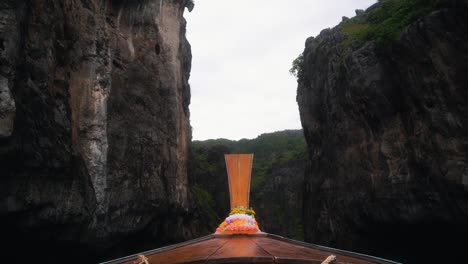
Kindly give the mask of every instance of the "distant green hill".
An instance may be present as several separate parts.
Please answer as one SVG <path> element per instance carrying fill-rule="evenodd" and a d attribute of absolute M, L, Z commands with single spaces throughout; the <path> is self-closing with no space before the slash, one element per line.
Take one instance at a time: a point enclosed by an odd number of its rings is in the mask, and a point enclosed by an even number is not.
<path fill-rule="evenodd" d="M 256 210 L 262 228 L 267 231 L 300 239 L 302 238 L 301 210 L 302 200 L 302 193 L 301 189 L 305 165 L 307 158 L 306 144 L 302 130 L 286 130 L 277 132 L 263 134 L 254 139 L 242 139 L 237 141 L 225 139 L 215 139 L 203 141 L 192 141 L 191 160 L 189 175 L 194 187 L 194 195 L 197 205 L 202 213 L 210 223 L 210 228 L 214 228 L 229 212 L 229 193 L 227 181 L 227 176 L 224 159 L 224 154 L 235 153 L 254 153 L 252 173 L 250 205 Z"/>
<path fill-rule="evenodd" d="M 234 153 L 254 153 L 254 159 L 252 175 L 251 189 L 254 190 L 264 183 L 266 172 L 275 164 L 285 163 L 291 160 L 303 159 L 307 155 L 305 138 L 302 130 L 286 130 L 276 132 L 263 134 L 254 139 L 242 139 L 237 141 L 226 139 L 212 139 L 204 141 L 192 141 L 192 149 L 195 160 L 200 161 L 206 160 L 206 156 L 205 150 L 209 148 L 225 146 L 227 152 L 223 154 Z"/>

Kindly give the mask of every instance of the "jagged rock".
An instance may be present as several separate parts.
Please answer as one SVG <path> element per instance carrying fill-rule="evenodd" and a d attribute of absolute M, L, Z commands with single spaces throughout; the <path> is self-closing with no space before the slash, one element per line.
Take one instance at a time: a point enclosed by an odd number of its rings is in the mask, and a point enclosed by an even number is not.
<path fill-rule="evenodd" d="M 447 260 L 444 256 L 462 260 L 460 253 L 467 242 L 468 200 L 467 176 L 468 172 L 468 86 L 468 26 L 466 1 L 452 1 L 448 4 L 407 26 L 396 41 L 385 46 L 370 40 L 364 43 L 346 42 L 347 37 L 339 27 L 323 31 L 319 36 L 307 40 L 304 52 L 304 78 L 299 80 L 297 98 L 311 162 L 305 181 L 304 218 L 306 241 L 364 252 L 406 262 L 425 263 Z"/>
<path fill-rule="evenodd" d="M 190 13 L 191 12 L 192 12 L 194 8 L 195 5 L 193 0 L 185 0 L 185 5 Z"/>
<path fill-rule="evenodd" d="M 15 1 L 3 1 L 0 5 L 0 84 L 0 139 L 10 137 L 14 128 L 14 122 L 16 110 L 16 105 L 11 90 L 13 86 L 11 81 L 14 77 L 15 57 L 14 55 L 18 49 L 16 45 L 19 37 L 19 26 L 17 22 L 14 6 Z"/>
<path fill-rule="evenodd" d="M 91 245 L 115 243 L 121 238 L 144 230 L 151 236 L 157 235 L 159 243 L 189 238 L 193 235 L 182 218 L 189 210 L 187 167 L 188 146 L 191 136 L 188 107 L 190 99 L 188 80 L 190 74 L 191 58 L 190 46 L 185 37 L 185 22 L 183 12 L 186 5 L 184 0 L 124 1 L 37 1 L 3 1 L 0 5 L 0 42 L 2 67 L 0 71 L 2 134 L 4 128 L 3 115 L 7 99 L 11 118 L 12 98 L 16 103 L 16 116 L 13 132 L 8 140 L 0 141 L 0 213 L 3 228 L 16 237 L 54 241 L 72 241 Z M 12 96 L 4 93 L 6 80 Z"/>
<path fill-rule="evenodd" d="M 10 136 L 13 130 L 14 124 L 15 112 L 16 108 L 14 100 L 12 97 L 10 90 L 8 86 L 8 80 L 5 78 L 0 76 L 0 138 L 4 138 Z"/>

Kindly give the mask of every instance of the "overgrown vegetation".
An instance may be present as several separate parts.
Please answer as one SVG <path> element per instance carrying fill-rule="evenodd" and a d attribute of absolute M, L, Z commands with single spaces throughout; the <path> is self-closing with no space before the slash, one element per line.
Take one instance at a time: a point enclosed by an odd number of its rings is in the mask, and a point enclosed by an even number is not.
<path fill-rule="evenodd" d="M 220 218 L 214 209 L 215 203 L 213 198 L 212 195 L 205 190 L 201 187 L 199 186 L 195 186 L 194 191 L 195 197 L 195 201 L 197 205 L 197 207 L 205 213 L 210 219 L 211 223 L 216 223 L 220 221 Z"/>
<path fill-rule="evenodd" d="M 396 39 L 404 28 L 419 18 L 424 16 L 434 10 L 442 4 L 445 0 L 380 0 L 378 4 L 359 14 L 355 17 L 344 22 L 340 26 L 342 32 L 347 34 L 348 38 L 344 44 L 347 44 L 354 40 L 361 44 L 370 40 L 374 40 L 380 45 L 384 45 Z"/>
<path fill-rule="evenodd" d="M 206 170 L 211 170 L 213 165 L 206 162 L 206 156 L 197 150 L 203 147 L 222 145 L 226 146 L 232 153 L 254 153 L 254 161 L 252 170 L 251 189 L 254 190 L 264 183 L 266 174 L 273 164 L 280 162 L 283 164 L 291 160 L 299 157 L 303 158 L 307 157 L 306 144 L 302 131 L 287 130 L 278 132 L 263 134 L 255 139 L 242 139 L 238 141 L 233 141 L 225 139 L 219 139 L 203 141 L 194 141 L 192 146 L 197 154 L 194 158 L 200 164 L 204 164 Z"/>
<path fill-rule="evenodd" d="M 448 2 L 448 0 L 378 0 L 379 3 L 371 7 L 364 12 L 359 12 L 356 16 L 341 23 L 339 26 L 342 32 L 349 37 L 341 43 L 346 46 L 354 40 L 359 46 L 370 40 L 375 40 L 379 46 L 384 46 L 397 39 L 403 29 L 410 24 L 420 18 L 439 8 Z M 296 79 L 301 80 L 304 76 L 304 55 L 300 54 L 297 58 L 293 60 L 292 65 L 289 71 Z"/>
<path fill-rule="evenodd" d="M 292 66 L 289 71 L 289 73 L 298 79 L 302 79 L 303 78 L 304 70 L 304 56 L 302 52 L 297 58 L 293 60 L 292 65 Z"/>

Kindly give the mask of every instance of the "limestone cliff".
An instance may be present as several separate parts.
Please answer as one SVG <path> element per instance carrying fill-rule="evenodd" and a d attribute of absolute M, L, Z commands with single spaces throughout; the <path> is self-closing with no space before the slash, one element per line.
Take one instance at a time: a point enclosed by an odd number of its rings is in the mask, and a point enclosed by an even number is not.
<path fill-rule="evenodd" d="M 369 253 L 411 263 L 447 263 L 450 259 L 461 260 L 467 240 L 468 204 L 468 71 L 468 1 L 389 1 L 381 1 L 351 20 L 346 18 L 336 28 L 323 30 L 317 37 L 307 39 L 303 57 L 299 59 L 299 81 L 297 98 L 311 163 L 307 173 L 305 184 L 304 216 L 306 240 L 322 244 Z M 400 31 L 393 28 L 408 22 Z"/>
<path fill-rule="evenodd" d="M 182 223 L 182 215 L 188 212 L 187 153 L 191 134 L 189 120 L 190 89 L 188 82 L 191 64 L 191 49 L 185 37 L 184 8 L 194 8 L 191 0 L 119 0 L 97 1 L 3 0 L 0 4 L 0 175 L 0 206 L 1 228 L 18 237 L 26 236 L 32 239 L 81 242 L 88 244 L 115 242 L 121 237 L 144 230 L 162 240 L 177 240 L 190 235 Z"/>

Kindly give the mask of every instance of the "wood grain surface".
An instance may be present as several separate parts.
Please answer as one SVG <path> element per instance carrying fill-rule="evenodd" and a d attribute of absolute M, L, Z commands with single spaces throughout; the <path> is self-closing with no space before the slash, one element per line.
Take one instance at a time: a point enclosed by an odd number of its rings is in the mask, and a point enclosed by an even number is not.
<path fill-rule="evenodd" d="M 240 206 L 247 208 L 249 207 L 249 197 L 250 189 L 251 173 L 253 158 L 253 154 L 226 154 L 225 157 L 226 165 L 228 176 L 230 196 L 231 205 L 231 209 Z"/>
<path fill-rule="evenodd" d="M 205 263 L 209 264 L 218 263 L 287 263 L 291 264 L 296 263 L 319 264 L 329 256 L 334 254 L 337 258 L 337 264 L 369 264 L 373 263 L 388 264 L 396 264 L 393 262 L 351 252 L 343 251 L 336 249 L 321 247 L 264 233 L 259 235 L 214 235 L 202 240 L 197 240 L 192 243 L 188 242 L 149 252 L 143 253 L 148 260 L 148 264 L 160 264 Z M 139 263 L 136 255 L 127 258 L 108 262 L 104 264 L 135 264 Z"/>

